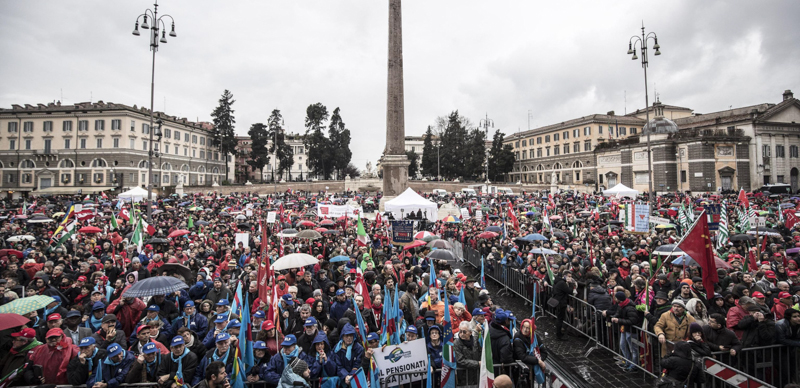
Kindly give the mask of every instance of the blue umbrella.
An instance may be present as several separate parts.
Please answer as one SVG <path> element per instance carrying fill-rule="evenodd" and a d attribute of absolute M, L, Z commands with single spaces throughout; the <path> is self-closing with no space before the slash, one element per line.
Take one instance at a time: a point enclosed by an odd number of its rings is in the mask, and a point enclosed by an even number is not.
<path fill-rule="evenodd" d="M 186 206 L 192 203 L 191 201 L 184 201 L 186 202 L 182 202 L 177 205 L 177 206 L 182 207 Z"/>
<path fill-rule="evenodd" d="M 123 293 L 123 297 L 141 297 L 159 295 L 166 295 L 171 294 L 182 289 L 188 289 L 189 287 L 186 283 L 172 276 L 155 276 L 137 282 L 126 291 Z"/>
<path fill-rule="evenodd" d="M 498 226 L 488 226 L 485 231 L 495 232 L 497 233 L 502 232 L 502 229 Z"/>
<path fill-rule="evenodd" d="M 535 213 L 531 211 L 525 213 L 527 217 L 528 216 L 533 216 Z"/>
<path fill-rule="evenodd" d="M 696 263 L 692 257 L 688 255 L 685 254 L 677 258 L 672 261 L 672 264 L 677 265 L 684 265 L 684 261 L 689 263 L 686 265 L 692 264 L 696 264 Z"/>
<path fill-rule="evenodd" d="M 794 204 L 788 203 L 783 203 L 779 205 L 781 206 L 779 207 L 784 208 L 794 208 L 795 206 Z"/>
<path fill-rule="evenodd" d="M 524 237 L 520 238 L 528 241 L 546 241 L 550 240 L 546 237 L 538 233 L 533 233 L 535 234 L 529 234 Z"/>
<path fill-rule="evenodd" d="M 330 263 L 343 262 L 347 262 L 351 259 L 348 256 L 340 255 L 341 256 L 337 256 L 329 260 Z"/>

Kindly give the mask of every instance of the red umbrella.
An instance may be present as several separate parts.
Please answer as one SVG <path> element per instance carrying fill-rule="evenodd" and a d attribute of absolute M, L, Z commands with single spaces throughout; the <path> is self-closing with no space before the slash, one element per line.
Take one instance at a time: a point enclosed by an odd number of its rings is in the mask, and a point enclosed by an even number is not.
<path fill-rule="evenodd" d="M 320 233 L 324 233 L 324 232 L 328 231 L 328 229 L 321 227 L 317 227 L 319 228 L 315 228 L 314 230 Z"/>
<path fill-rule="evenodd" d="M 79 229 L 78 232 L 83 233 L 90 233 L 88 234 L 95 233 L 100 233 L 102 230 L 100 228 L 92 226 L 88 226 Z"/>
<path fill-rule="evenodd" d="M 172 232 L 168 235 L 169 238 L 173 238 L 183 236 L 191 233 L 190 232 L 190 231 L 183 229 L 179 229 Z"/>
<path fill-rule="evenodd" d="M 305 220 L 298 223 L 298 226 L 309 227 L 315 227 L 316 225 L 314 222 L 306 220 Z"/>
<path fill-rule="evenodd" d="M 493 232 L 487 231 L 484 232 L 478 235 L 479 238 L 485 239 L 489 239 L 494 238 L 498 236 L 498 234 Z"/>
<path fill-rule="evenodd" d="M 0 257 L 13 255 L 17 257 L 18 259 L 22 259 L 24 256 L 22 252 L 18 250 L 12 249 L 3 249 L 1 250 L 0 251 Z"/>
<path fill-rule="evenodd" d="M 30 323 L 30 319 L 24 317 L 18 314 L 12 313 L 4 313 L 0 315 L 0 330 L 4 330 L 24 325 Z"/>
<path fill-rule="evenodd" d="M 427 245 L 427 242 L 426 242 L 422 240 L 417 240 L 407 245 L 403 248 L 403 250 L 407 250 L 410 249 Z"/>
<path fill-rule="evenodd" d="M 335 223 L 334 221 L 329 219 L 324 219 L 326 220 L 322 220 L 319 224 L 321 226 L 330 226 L 335 225 Z"/>

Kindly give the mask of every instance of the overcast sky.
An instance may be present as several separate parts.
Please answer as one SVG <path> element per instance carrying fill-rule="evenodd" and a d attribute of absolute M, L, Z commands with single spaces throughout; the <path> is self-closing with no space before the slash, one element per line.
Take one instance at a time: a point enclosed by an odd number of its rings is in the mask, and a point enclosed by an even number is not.
<path fill-rule="evenodd" d="M 542 126 L 594 113 L 631 111 L 644 106 L 644 81 L 641 66 L 626 54 L 629 37 L 641 33 L 641 23 L 658 34 L 662 56 L 652 56 L 648 73 L 651 97 L 656 89 L 663 103 L 689 107 L 700 113 L 766 102 L 778 103 L 785 88 L 800 94 L 800 1 L 630 1 L 408 0 L 403 2 L 406 135 L 421 135 L 429 124 L 457 109 L 476 124 L 487 114 L 506 135 L 529 126 Z M 306 106 L 320 101 L 331 111 L 337 106 L 352 135 L 353 162 L 360 168 L 379 157 L 384 147 L 385 127 L 388 0 L 265 0 L 253 1 L 162 0 L 158 11 L 175 16 L 177 36 L 161 47 L 156 59 L 155 109 L 173 115 L 207 122 L 224 88 L 233 92 L 237 134 L 245 134 L 252 123 L 265 122 L 274 107 L 282 111 L 288 131 L 303 132 Z M 0 75 L 0 107 L 29 103 L 102 101 L 149 106 L 151 56 L 146 35 L 131 36 L 135 18 L 153 3 L 145 0 L 107 1 L 4 1 L 0 1 Z"/>

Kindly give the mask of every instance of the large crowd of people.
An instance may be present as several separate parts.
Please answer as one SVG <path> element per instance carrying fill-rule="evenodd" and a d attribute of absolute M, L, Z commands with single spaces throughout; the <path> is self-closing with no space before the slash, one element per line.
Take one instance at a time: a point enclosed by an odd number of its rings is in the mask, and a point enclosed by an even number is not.
<path fill-rule="evenodd" d="M 0 331 L 0 382 L 9 386 L 65 384 L 102 388 L 149 381 L 164 387 L 196 386 L 224 387 L 236 378 L 236 368 L 242 368 L 248 382 L 275 386 L 312 385 L 349 387 L 358 370 L 371 371 L 373 353 L 387 343 L 387 302 L 398 311 L 401 342 L 424 338 L 431 364 L 436 370 L 443 368 L 443 338 L 450 328 L 457 367 L 472 372 L 457 374 L 457 384 L 476 384 L 485 338 L 491 338 L 492 361 L 497 367 L 520 361 L 532 370 L 545 370 L 548 351 L 532 317 L 517 318 L 512 311 L 498 307 L 479 280 L 462 272 L 458 262 L 429 258 L 439 236 L 480 252 L 488 272 L 498 266 L 523 273 L 550 297 L 539 302 L 555 313 L 557 341 L 567 338 L 565 325 L 575 316 L 569 298 L 579 298 L 597 309 L 595 320 L 621 334 L 597 340 L 619 339 L 620 367 L 631 372 L 644 365 L 630 333 L 644 326 L 662 343 L 660 364 L 672 379 L 701 381 L 702 373 L 692 366 L 697 357 L 725 352 L 734 357 L 750 348 L 779 344 L 788 365 L 795 365 L 800 341 L 798 257 L 800 234 L 783 216 L 800 198 L 753 194 L 749 206 L 765 213 L 768 229 L 757 236 L 736 238 L 737 197 L 673 195 L 655 197 L 654 212 L 676 223 L 637 234 L 627 230 L 619 215 L 632 201 L 571 192 L 468 197 L 423 195 L 442 204 L 452 202 L 471 216 L 449 221 L 417 221 L 417 231 L 427 230 L 434 235 L 414 249 L 391 243 L 390 216 L 327 219 L 316 213 L 316 203 L 367 202 L 357 193 L 288 192 L 263 197 L 247 193 L 220 196 L 214 193 L 158 198 L 148 219 L 143 205 L 102 198 L 54 197 L 3 201 L 0 219 L 0 307 L 43 294 L 53 301 L 23 315 L 29 323 Z M 713 291 L 703 289 L 702 268 L 685 257 L 682 265 L 671 264 L 675 256 L 653 256 L 658 247 L 679 242 L 687 227 L 678 220 L 706 201 L 715 204 L 728 200 L 730 240 L 716 247 L 718 280 Z M 131 298 L 125 291 L 147 278 L 172 275 L 187 284 L 185 288 L 165 294 Z M 269 273 L 264 267 L 293 252 L 313 255 L 317 264 Z M 252 331 L 253 364 L 242 366 L 238 361 L 241 331 Z M 99 227 L 72 234 L 60 229 L 73 204 L 80 204 L 78 228 Z M 316 229 L 321 238 L 296 238 L 290 229 Z M 137 219 L 150 220 L 144 243 L 138 244 Z M 241 286 L 248 306 L 236 305 L 236 288 Z M 783 381 L 797 381 L 796 370 L 784 368 Z M 242 324 L 241 309 L 248 309 L 249 323 Z M 275 223 L 266 223 L 268 212 L 277 212 Z M 45 217 L 53 222 L 30 222 Z"/>

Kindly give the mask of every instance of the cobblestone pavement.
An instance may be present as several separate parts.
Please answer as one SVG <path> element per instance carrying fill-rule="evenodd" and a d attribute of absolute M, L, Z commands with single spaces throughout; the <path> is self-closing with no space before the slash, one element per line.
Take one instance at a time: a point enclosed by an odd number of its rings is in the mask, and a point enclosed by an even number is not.
<path fill-rule="evenodd" d="M 573 374 L 573 379 L 581 381 L 585 387 L 635 387 L 652 386 L 655 380 L 644 372 L 627 373 L 615 364 L 616 360 L 612 352 L 601 348 L 594 349 L 587 358 L 586 353 L 595 343 L 584 336 L 572 335 L 566 336 L 567 341 L 555 341 L 555 319 L 548 316 L 538 315 L 537 320 L 537 331 L 544 341 L 553 358 L 550 362 L 556 362 L 565 370 Z M 487 287 L 491 293 L 493 302 L 505 309 L 511 309 L 520 320 L 531 315 L 531 305 L 522 298 L 512 293 L 508 295 L 497 295 L 500 290 L 497 283 L 487 278 Z M 465 274 L 474 276 L 478 280 L 481 271 L 476 270 L 466 263 L 457 263 L 453 268 L 460 268 Z"/>

